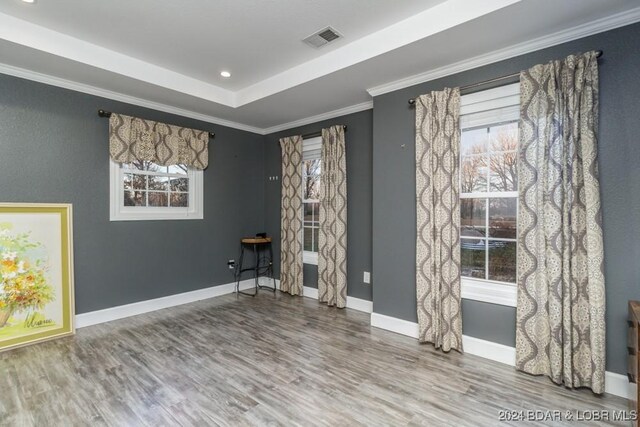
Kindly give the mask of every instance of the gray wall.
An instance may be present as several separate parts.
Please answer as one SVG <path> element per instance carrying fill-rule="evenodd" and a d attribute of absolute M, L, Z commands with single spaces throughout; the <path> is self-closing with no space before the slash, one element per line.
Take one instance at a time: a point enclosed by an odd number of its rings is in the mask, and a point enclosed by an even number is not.
<path fill-rule="evenodd" d="M 316 131 L 332 124 L 346 124 L 349 206 L 348 295 L 374 301 L 375 312 L 416 322 L 415 283 L 415 209 L 414 116 L 406 100 L 419 94 L 449 86 L 464 85 L 507 74 L 578 51 L 604 49 L 600 70 L 601 88 L 599 154 L 604 222 L 607 292 L 608 370 L 623 373 L 626 368 L 626 304 L 628 299 L 640 299 L 640 171 L 639 116 L 640 24 L 619 29 L 376 97 L 374 109 L 269 135 L 265 137 L 6 76 L 0 78 L 0 201 L 25 202 L 69 202 L 74 204 L 76 309 L 80 313 L 230 282 L 233 281 L 225 260 L 238 257 L 238 237 L 265 230 L 274 237 L 276 277 L 279 269 L 280 207 L 280 181 L 268 181 L 267 176 L 280 175 L 280 150 L 276 141 L 283 136 Z M 100 108 L 217 132 L 210 146 L 210 166 L 205 172 L 205 220 L 180 221 L 109 222 L 107 122 L 95 113 Z M 465 300 L 463 306 L 464 334 L 508 345 L 515 345 L 515 312 L 513 308 Z M 317 286 L 317 268 L 305 265 L 305 285 Z M 361 280 L 363 271 L 371 271 L 375 291 Z"/>
<path fill-rule="evenodd" d="M 233 278 L 226 266 L 227 258 L 237 258 L 240 237 L 263 229 L 264 188 L 263 183 L 263 136 L 117 102 L 0 74 L 0 202 L 59 202 L 72 203 L 74 207 L 75 283 L 76 311 L 81 313 L 231 282 Z M 109 222 L 108 120 L 97 116 L 99 108 L 190 127 L 214 131 L 217 135 L 210 143 L 210 164 L 204 175 L 204 220 Z"/>
<path fill-rule="evenodd" d="M 603 213 L 607 292 L 607 369 L 619 373 L 626 372 L 626 313 L 628 299 L 640 299 L 640 183 L 640 146 L 637 135 L 640 128 L 640 78 L 640 23 L 565 44 L 379 96 L 374 98 L 373 137 L 373 246 L 374 312 L 416 322 L 415 277 L 415 205 L 414 114 L 407 104 L 408 99 L 432 90 L 464 85 L 508 74 L 580 51 L 603 49 L 605 54 L 600 60 L 600 102 L 599 159 Z M 472 336 L 513 346 L 515 342 L 515 309 L 472 301 L 463 301 L 463 332 Z"/>
<path fill-rule="evenodd" d="M 348 282 L 347 292 L 349 296 L 368 300 L 372 300 L 372 285 L 363 283 L 363 271 L 371 272 L 372 262 L 371 254 L 372 248 L 372 211 L 372 110 L 360 112 L 268 135 L 266 139 L 265 154 L 265 176 L 281 176 L 281 153 L 278 142 L 279 138 L 299 134 L 311 133 L 336 124 L 347 125 L 346 141 L 348 209 L 347 256 Z M 265 188 L 265 222 L 267 232 L 274 237 L 275 266 L 279 278 L 280 201 L 281 191 L 281 181 L 266 181 Z M 317 287 L 317 266 L 305 265 L 304 272 L 304 286 Z M 373 276 L 372 283 L 376 280 Z"/>

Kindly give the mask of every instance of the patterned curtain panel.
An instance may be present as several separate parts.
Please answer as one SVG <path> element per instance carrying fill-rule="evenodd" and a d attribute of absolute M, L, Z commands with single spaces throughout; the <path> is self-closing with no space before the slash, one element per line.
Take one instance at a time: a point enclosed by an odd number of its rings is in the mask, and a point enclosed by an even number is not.
<path fill-rule="evenodd" d="M 109 150 L 112 160 L 121 163 L 129 163 L 135 161 L 150 161 L 165 166 L 183 164 L 199 169 L 206 169 L 208 165 L 208 147 L 209 137 L 208 132 L 175 126 L 162 123 L 119 114 L 112 113 L 110 120 Z"/>
<path fill-rule="evenodd" d="M 416 194 L 417 228 L 416 263 L 417 309 L 420 341 L 434 343 L 435 347 L 447 351 L 451 349 L 462 350 L 460 230 L 459 177 L 460 145 L 460 126 L 459 122 L 460 100 L 459 88 L 443 90 L 420 96 L 416 102 Z"/>
<path fill-rule="evenodd" d="M 280 290 L 293 295 L 303 295 L 303 201 L 302 174 L 303 140 L 301 135 L 279 139 L 282 152 L 281 230 L 281 256 L 280 279 Z"/>
<path fill-rule="evenodd" d="M 347 183 L 345 138 L 343 125 L 322 130 L 321 164 L 322 169 L 320 185 L 319 240 L 318 269 L 318 286 L 319 300 L 331 306 L 342 308 L 346 307 L 347 289 Z"/>
<path fill-rule="evenodd" d="M 596 393 L 604 393 L 605 359 L 605 285 L 603 271 L 603 242 L 597 161 L 598 93 L 598 65 L 595 51 L 534 67 L 521 73 L 521 99 L 519 181 L 518 297 L 517 316 L 516 365 L 519 370 L 536 375 L 547 375 L 556 383 L 571 387 L 589 387 Z"/>

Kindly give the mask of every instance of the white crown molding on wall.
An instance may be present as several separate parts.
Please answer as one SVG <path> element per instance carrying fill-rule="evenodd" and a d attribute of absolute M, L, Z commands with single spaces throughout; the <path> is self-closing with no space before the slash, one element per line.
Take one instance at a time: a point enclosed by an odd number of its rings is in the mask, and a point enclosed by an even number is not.
<path fill-rule="evenodd" d="M 517 56 L 624 26 L 640 21 L 640 7 L 584 24 L 534 40 L 509 47 L 490 54 L 478 56 L 467 60 L 374 87 L 366 91 L 372 96 L 376 96 L 479 67 Z M 177 115 L 254 133 L 264 135 L 373 108 L 373 100 L 267 128 L 260 128 L 148 100 L 53 76 L 0 63 L 0 73 L 10 75 L 59 87 Z M 0 33 L 7 30 L 0 25 Z"/>
<path fill-rule="evenodd" d="M 0 12 L 0 38 L 16 44 L 46 52 L 61 57 L 169 89 L 220 104 L 235 107 L 236 101 L 236 93 L 208 83 L 103 47 L 32 23 Z"/>
<path fill-rule="evenodd" d="M 72 81 L 53 76 L 0 63 L 0 73 L 17 77 L 83 93 L 126 103 L 198 120 L 205 122 L 242 130 L 258 134 L 264 134 L 263 129 L 256 127 L 219 118 L 148 100 L 131 96 L 85 84 Z"/>
<path fill-rule="evenodd" d="M 320 56 L 235 92 L 141 60 L 4 13 L 0 13 L 0 39 L 111 72 L 226 106 L 236 108 L 278 93 L 342 69 L 493 12 L 522 0 L 486 0 L 469 4 L 467 0 L 447 0 L 410 17 Z"/>
<path fill-rule="evenodd" d="M 362 103 L 342 108 L 317 115 L 271 127 L 262 129 L 262 133 L 266 135 L 285 130 L 330 119 L 343 116 L 354 113 L 371 109 L 373 108 L 373 101 L 367 101 Z"/>
<path fill-rule="evenodd" d="M 495 51 L 488 54 L 478 56 L 445 66 L 367 89 L 368 93 L 372 96 L 377 96 L 448 76 L 539 50 L 632 24 L 640 21 L 640 7 L 583 24 L 545 36 Z M 597 45 L 592 48 L 597 49 Z"/>
<path fill-rule="evenodd" d="M 358 112 L 373 108 L 373 100 L 358 104 L 334 110 L 302 119 L 267 128 L 261 128 L 227 120 L 160 103 L 81 83 L 5 64 L 0 63 L 0 73 L 79 92 L 100 97 L 122 102 L 197 120 L 263 135 L 267 135 L 276 132 Z"/>
<path fill-rule="evenodd" d="M 466 0 L 447 0 L 412 16 L 369 35 L 361 38 L 309 61 L 289 69 L 236 92 L 236 106 L 241 106 L 280 92 L 351 66 L 446 30 L 519 2 L 522 0 L 487 0 L 470 2 Z"/>

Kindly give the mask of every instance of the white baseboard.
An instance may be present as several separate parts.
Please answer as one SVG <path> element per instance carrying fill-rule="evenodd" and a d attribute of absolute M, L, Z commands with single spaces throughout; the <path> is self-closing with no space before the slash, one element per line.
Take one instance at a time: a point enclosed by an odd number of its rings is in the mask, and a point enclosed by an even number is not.
<path fill-rule="evenodd" d="M 185 304 L 223 295 L 233 293 L 235 289 L 235 282 L 173 295 L 119 306 L 91 312 L 75 315 L 75 328 L 81 328 L 111 321 L 142 314 L 157 310 Z M 240 282 L 240 290 L 251 289 L 254 285 L 254 279 L 248 279 Z"/>
<path fill-rule="evenodd" d="M 309 298 L 314 299 L 318 299 L 318 289 L 316 288 L 304 286 L 303 289 L 303 296 Z"/>
<path fill-rule="evenodd" d="M 347 296 L 346 307 L 351 309 L 368 313 L 372 313 L 373 309 L 373 305 L 372 301 L 351 297 Z M 316 288 L 304 286 L 303 291 L 303 296 L 309 298 L 318 299 L 318 289 Z"/>
<path fill-rule="evenodd" d="M 371 317 L 371 326 L 386 330 L 417 339 L 419 335 L 418 323 L 408 321 L 401 319 L 372 312 Z"/>
<path fill-rule="evenodd" d="M 609 371 L 605 371 L 605 392 L 610 394 L 629 399 L 633 398 L 635 395 L 635 390 L 636 384 L 630 383 L 627 376 Z"/>
<path fill-rule="evenodd" d="M 176 306 L 233 293 L 235 289 L 235 282 L 221 285 L 139 302 L 119 306 L 76 315 L 75 320 L 75 328 L 81 328 L 142 314 L 162 309 Z M 352 309 L 372 313 L 372 302 L 357 298 L 347 297 L 347 307 Z M 318 289 L 304 286 L 304 296 L 318 300 Z M 240 282 L 240 290 L 246 290 L 254 287 L 254 279 L 247 279 Z M 259 277 L 259 284 L 265 286 L 273 286 L 272 279 L 265 277 Z M 280 289 L 280 281 L 276 279 L 276 289 Z"/>
<path fill-rule="evenodd" d="M 515 348 L 501 344 L 465 335 L 463 335 L 463 348 L 465 352 L 471 354 L 488 359 L 513 366 L 515 366 L 516 355 Z"/>
<path fill-rule="evenodd" d="M 373 313 L 373 303 L 374 302 L 358 298 L 352 297 L 347 296 L 347 308 L 367 313 Z"/>
<path fill-rule="evenodd" d="M 475 355 L 512 366 L 515 366 L 515 349 L 516 348 L 469 336 L 463 335 L 463 346 L 465 353 Z M 417 323 L 384 315 L 377 313 L 371 313 L 371 326 L 397 333 L 414 338 L 418 339 L 419 329 Z M 605 392 L 614 395 L 629 399 L 634 393 L 633 388 L 636 384 L 630 384 L 626 376 L 616 373 L 607 371 L 605 374 Z"/>

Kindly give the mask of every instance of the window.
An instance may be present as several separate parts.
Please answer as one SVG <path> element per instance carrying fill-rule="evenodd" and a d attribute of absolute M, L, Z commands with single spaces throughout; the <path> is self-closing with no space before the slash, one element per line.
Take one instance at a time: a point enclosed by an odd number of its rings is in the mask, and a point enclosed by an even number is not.
<path fill-rule="evenodd" d="M 519 101 L 519 85 L 515 84 L 464 96 L 461 101 L 461 149 L 460 186 L 462 293 L 465 298 L 506 305 L 515 306 L 517 251 L 517 212 L 518 206 L 517 167 Z"/>
<path fill-rule="evenodd" d="M 303 259 L 304 263 L 317 265 L 318 261 L 318 243 L 319 221 L 319 208 L 320 204 L 319 200 L 321 165 L 320 153 L 321 149 L 321 137 L 317 137 L 303 140 L 303 204 L 304 216 Z"/>
<path fill-rule="evenodd" d="M 110 186 L 111 198 L 110 202 L 111 208 L 110 217 L 111 221 L 122 220 L 203 219 L 203 172 L 183 165 L 161 166 L 152 162 L 144 161 L 122 164 L 110 160 L 110 171 L 111 179 Z"/>

